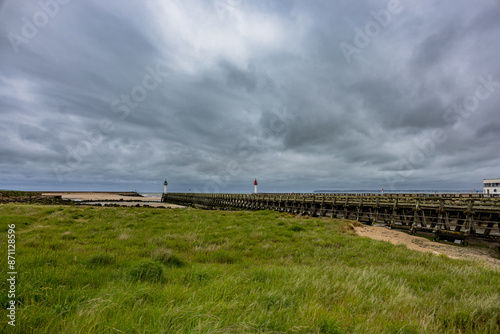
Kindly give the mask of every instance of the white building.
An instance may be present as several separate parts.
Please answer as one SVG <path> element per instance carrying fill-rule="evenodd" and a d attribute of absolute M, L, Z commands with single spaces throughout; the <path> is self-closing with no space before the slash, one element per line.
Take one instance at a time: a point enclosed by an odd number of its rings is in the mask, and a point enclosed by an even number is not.
<path fill-rule="evenodd" d="M 494 179 L 484 179 L 483 182 L 483 194 L 493 196 L 500 196 L 500 178 L 496 178 Z"/>

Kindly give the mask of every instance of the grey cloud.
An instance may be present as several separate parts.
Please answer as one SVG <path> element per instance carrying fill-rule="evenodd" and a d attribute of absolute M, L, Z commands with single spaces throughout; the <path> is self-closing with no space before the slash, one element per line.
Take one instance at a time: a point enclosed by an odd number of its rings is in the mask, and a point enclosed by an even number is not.
<path fill-rule="evenodd" d="M 404 10 L 348 64 L 338 46 L 343 41 L 352 43 L 355 26 L 362 27 L 373 18 L 369 12 L 383 10 L 388 3 L 368 1 L 243 1 L 234 9 L 237 15 L 220 17 L 212 4 L 196 0 L 189 2 L 168 1 L 155 4 L 86 1 L 69 3 L 15 54 L 7 35 L 21 30 L 23 16 L 28 17 L 39 9 L 37 2 L 4 2 L 0 7 L 0 101 L 1 133 L 0 188 L 47 189 L 116 189 L 160 191 L 162 179 L 168 178 L 172 191 L 202 190 L 219 181 L 218 191 L 251 191 L 251 182 L 258 176 L 262 191 L 309 191 L 322 188 L 384 188 L 387 176 L 403 171 L 408 175 L 398 184 L 398 188 L 445 187 L 478 188 L 482 179 L 497 170 L 498 124 L 491 121 L 498 113 L 500 87 L 465 119 L 458 128 L 442 116 L 451 105 L 474 93 L 480 74 L 500 81 L 498 32 L 500 24 L 495 15 L 500 8 L 485 0 L 475 2 L 446 0 L 428 7 L 416 2 L 402 2 Z M 142 85 L 149 68 L 159 64 L 169 74 L 126 114 L 113 111 L 111 105 Z M 418 163 L 403 167 L 401 163 L 438 129 L 448 136 Z M 114 128 L 106 132 L 100 124 L 106 119 Z M 66 168 L 61 182 L 56 168 Z"/>
<path fill-rule="evenodd" d="M 245 88 L 249 92 L 253 92 L 256 88 L 257 84 L 256 71 L 255 66 L 249 65 L 246 70 L 242 70 L 235 67 L 228 63 L 221 63 L 220 65 L 222 69 L 226 72 L 227 82 L 228 87 L 240 87 Z"/>
<path fill-rule="evenodd" d="M 497 6 L 493 6 L 485 9 L 475 18 L 474 18 L 470 24 L 470 29 L 474 31 L 485 32 L 489 30 L 499 30 L 498 22 L 498 18 L 500 15 L 500 1 L 497 0 Z"/>
<path fill-rule="evenodd" d="M 500 123 L 494 122 L 491 123 L 486 125 L 476 130 L 476 136 L 480 138 L 486 138 L 492 140 L 496 139 L 498 140 L 500 136 Z"/>
<path fill-rule="evenodd" d="M 415 50 L 415 64 L 420 67 L 423 66 L 428 67 L 438 63 L 441 63 L 446 56 L 453 51 L 453 46 L 456 41 L 457 37 L 463 33 L 461 22 L 453 22 L 428 36 Z"/>

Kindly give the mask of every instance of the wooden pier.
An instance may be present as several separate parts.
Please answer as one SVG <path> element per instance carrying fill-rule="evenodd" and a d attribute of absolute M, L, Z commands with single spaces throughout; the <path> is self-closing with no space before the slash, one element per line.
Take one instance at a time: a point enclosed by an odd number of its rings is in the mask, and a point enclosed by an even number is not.
<path fill-rule="evenodd" d="M 431 233 L 436 240 L 442 239 L 459 240 L 462 245 L 467 245 L 469 241 L 483 240 L 500 245 L 500 198 L 489 198 L 474 194 L 440 194 L 436 195 L 422 194 L 233 194 L 169 193 L 162 196 L 162 201 L 171 203 L 211 209 L 246 210 L 270 210 L 317 217 L 327 217 L 349 219 L 371 224 L 376 223 L 384 224 L 392 228 L 398 228 L 408 230 L 411 234 L 420 233 Z"/>

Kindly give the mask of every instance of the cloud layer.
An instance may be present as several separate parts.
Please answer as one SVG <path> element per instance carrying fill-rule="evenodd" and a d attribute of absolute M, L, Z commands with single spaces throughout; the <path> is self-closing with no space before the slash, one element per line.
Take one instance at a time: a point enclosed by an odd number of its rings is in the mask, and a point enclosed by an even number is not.
<path fill-rule="evenodd" d="M 24 2 L 10 1 L 0 2 L 0 188 L 59 190 L 100 189 L 152 191 L 161 192 L 163 179 L 168 178 L 171 191 L 252 192 L 253 179 L 258 177 L 261 191 L 308 192 L 318 189 L 479 189 L 483 178 L 499 177 L 500 105 L 500 2 L 491 0 L 467 1 L 349 1 L 199 0 L 155 2 L 41 0 Z"/>

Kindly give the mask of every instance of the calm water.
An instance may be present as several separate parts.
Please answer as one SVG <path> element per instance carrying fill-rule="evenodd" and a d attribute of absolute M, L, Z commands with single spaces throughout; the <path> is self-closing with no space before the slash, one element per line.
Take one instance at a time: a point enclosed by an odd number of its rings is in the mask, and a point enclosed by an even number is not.
<path fill-rule="evenodd" d="M 438 194 L 459 194 L 482 193 L 482 189 L 476 189 L 476 193 L 472 190 L 385 190 L 384 188 L 384 193 L 390 194 L 405 193 L 431 194 L 437 193 Z M 331 194 L 339 193 L 376 194 L 382 193 L 382 190 L 326 190 L 328 189 L 323 190 L 315 190 L 309 193 L 333 193 Z M 163 193 L 141 193 L 141 195 L 148 197 L 161 197 Z M 249 194 L 250 192 L 246 191 L 242 191 L 241 194 Z M 236 194 L 239 192 L 231 192 Z M 297 194 L 300 192 L 296 192 Z"/>
<path fill-rule="evenodd" d="M 395 193 L 393 194 L 403 193 L 434 194 L 432 193 L 443 194 L 451 194 L 456 193 L 454 194 L 468 193 L 482 193 L 482 189 L 480 190 L 476 190 L 476 192 L 472 190 L 388 190 L 384 189 L 384 193 Z M 320 193 L 358 193 L 377 194 L 382 193 L 382 190 L 316 190 L 313 192 Z"/>

